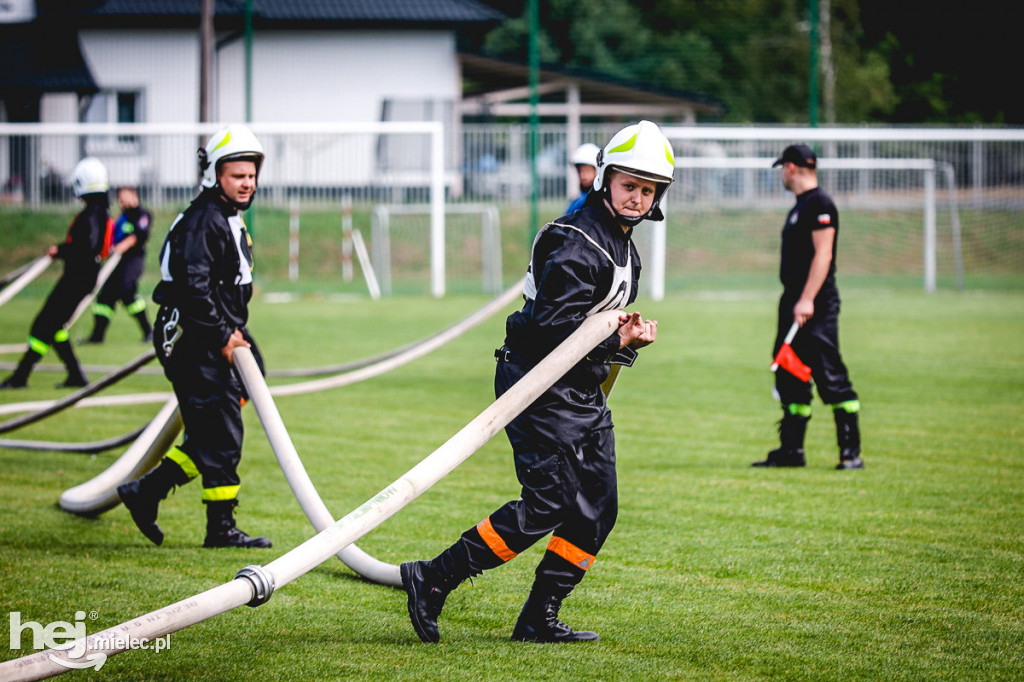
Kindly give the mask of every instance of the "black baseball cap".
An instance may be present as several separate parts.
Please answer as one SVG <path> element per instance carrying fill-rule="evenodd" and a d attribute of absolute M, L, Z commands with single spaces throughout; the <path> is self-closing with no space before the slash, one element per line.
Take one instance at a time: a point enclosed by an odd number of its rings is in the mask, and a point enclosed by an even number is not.
<path fill-rule="evenodd" d="M 815 153 L 808 145 L 792 145 L 785 148 L 781 155 L 772 165 L 773 168 L 777 167 L 786 162 L 791 162 L 798 166 L 814 169 L 816 169 L 817 158 Z"/>

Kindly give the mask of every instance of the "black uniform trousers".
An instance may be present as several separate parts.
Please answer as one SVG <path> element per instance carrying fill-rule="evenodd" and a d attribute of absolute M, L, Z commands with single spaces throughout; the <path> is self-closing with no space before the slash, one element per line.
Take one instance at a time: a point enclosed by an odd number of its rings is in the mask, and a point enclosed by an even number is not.
<path fill-rule="evenodd" d="M 536 570 L 537 579 L 562 598 L 581 581 L 615 524 L 618 508 L 614 434 L 611 415 L 600 388 L 580 389 L 559 381 L 506 427 L 506 433 L 512 446 L 517 478 L 522 487 L 521 498 L 505 504 L 474 528 L 467 530 L 456 544 L 461 544 L 473 573 L 495 567 L 514 557 L 548 534 L 554 532 L 546 551 Z M 498 361 L 495 377 L 495 394 L 500 397 L 531 368 L 513 361 Z"/>
<path fill-rule="evenodd" d="M 815 314 L 797 333 L 791 345 L 798 358 L 811 369 L 813 384 L 824 404 L 832 405 L 857 399 L 839 349 L 838 321 L 841 301 L 836 291 L 820 293 L 815 302 Z M 810 405 L 812 398 L 812 384 L 800 380 L 788 372 L 780 369 L 775 375 L 775 385 L 782 406 L 793 404 Z M 793 322 L 793 309 L 800 295 L 788 295 L 784 293 L 779 302 L 777 334 L 773 348 L 772 357 L 776 356 Z"/>
<path fill-rule="evenodd" d="M 53 345 L 56 335 L 71 318 L 80 302 L 90 293 L 95 285 L 98 269 L 89 269 L 85 270 L 66 271 L 54 287 L 32 324 L 29 332 L 31 337 L 47 345 Z"/>
<path fill-rule="evenodd" d="M 119 300 L 127 309 L 138 299 L 138 284 L 146 263 L 144 255 L 124 257 L 99 292 L 96 298 L 96 303 L 112 309 Z"/>
<path fill-rule="evenodd" d="M 169 309 L 164 305 L 158 313 L 154 330 L 154 345 L 166 376 L 171 381 L 184 425 L 184 441 L 179 448 L 195 465 L 202 479 L 204 501 L 236 500 L 240 483 L 237 469 L 241 456 L 244 430 L 241 412 L 242 402 L 246 395 L 240 379 L 234 369 L 218 351 L 202 347 L 185 329 L 167 356 L 164 347 L 165 335 L 176 330 L 173 326 L 167 327 Z M 242 334 L 252 345 L 253 352 L 262 370 L 262 361 L 255 344 L 245 329 Z"/>

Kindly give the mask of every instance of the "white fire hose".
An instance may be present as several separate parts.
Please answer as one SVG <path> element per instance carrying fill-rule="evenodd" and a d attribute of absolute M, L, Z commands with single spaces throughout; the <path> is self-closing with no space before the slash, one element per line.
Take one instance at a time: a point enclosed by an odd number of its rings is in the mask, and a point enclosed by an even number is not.
<path fill-rule="evenodd" d="M 265 566 L 249 566 L 241 569 L 232 581 L 90 636 L 64 645 L 64 650 L 45 650 L 0 664 L 0 678 L 7 680 L 37 680 L 62 674 L 70 668 L 56 661 L 70 661 L 68 651 L 89 651 L 99 666 L 108 657 L 129 649 L 128 643 L 145 637 L 150 641 L 246 604 L 257 606 L 269 600 L 273 592 L 300 577 L 381 524 L 443 478 L 484 444 L 618 327 L 619 311 L 609 311 L 591 316 L 573 334 L 510 389 L 446 442 L 402 476 L 359 507 L 297 547 Z M 235 349 L 240 360 L 251 351 Z"/>

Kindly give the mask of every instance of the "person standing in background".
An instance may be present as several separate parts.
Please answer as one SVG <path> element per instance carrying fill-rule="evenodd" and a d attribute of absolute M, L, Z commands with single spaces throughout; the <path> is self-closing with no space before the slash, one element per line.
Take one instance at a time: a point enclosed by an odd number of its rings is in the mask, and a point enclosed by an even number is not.
<path fill-rule="evenodd" d="M 772 357 L 776 357 L 792 324 L 796 322 L 800 328 L 790 345 L 796 356 L 811 369 L 812 380 L 822 401 L 832 409 L 836 428 L 839 458 L 836 469 L 863 469 L 859 424 L 860 403 L 840 353 L 838 326 L 840 299 L 835 277 L 839 215 L 833 200 L 818 184 L 816 153 L 807 145 L 790 145 L 772 165 L 781 168 L 783 187 L 795 195 L 796 203 L 788 214 L 782 230 L 780 274 L 783 289 L 778 308 L 778 326 Z M 756 467 L 805 467 L 804 437 L 811 414 L 812 382 L 802 380 L 781 368 L 775 375 L 775 392 L 784 412 L 779 426 L 780 446 L 769 452 L 766 459 L 751 464 Z"/>
<path fill-rule="evenodd" d="M 600 149 L 594 143 L 584 143 L 577 148 L 569 161 L 576 169 L 579 182 L 580 193 L 568 206 L 565 212 L 567 215 L 583 207 L 587 194 L 592 190 L 597 171 L 597 159 Z"/>
<path fill-rule="evenodd" d="M 152 329 L 145 312 L 146 304 L 145 299 L 138 295 L 138 286 L 145 267 L 145 246 L 148 240 L 152 218 L 149 212 L 141 206 L 137 190 L 131 187 L 120 187 L 117 191 L 117 199 L 122 212 L 114 224 L 113 251 L 121 255 L 121 260 L 100 291 L 93 306 L 94 326 L 85 343 L 99 344 L 104 342 L 106 331 L 110 323 L 117 301 L 121 301 L 126 310 L 136 318 L 142 333 L 142 340 L 147 342 L 152 340 Z"/>

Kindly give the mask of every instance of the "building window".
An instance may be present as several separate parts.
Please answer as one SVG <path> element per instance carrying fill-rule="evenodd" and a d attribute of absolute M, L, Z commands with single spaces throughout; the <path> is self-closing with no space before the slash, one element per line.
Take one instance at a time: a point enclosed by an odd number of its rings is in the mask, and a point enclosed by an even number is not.
<path fill-rule="evenodd" d="M 141 121 L 141 93 L 133 91 L 104 91 L 91 96 L 82 115 L 82 123 L 135 123 Z M 109 154 L 114 153 L 135 154 L 139 152 L 139 137 L 132 135 L 119 135 L 115 136 L 90 136 L 85 140 L 87 154 Z"/>

